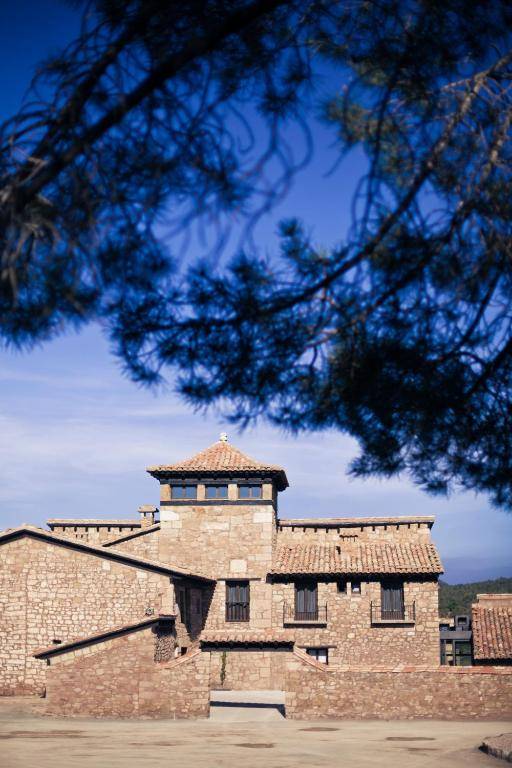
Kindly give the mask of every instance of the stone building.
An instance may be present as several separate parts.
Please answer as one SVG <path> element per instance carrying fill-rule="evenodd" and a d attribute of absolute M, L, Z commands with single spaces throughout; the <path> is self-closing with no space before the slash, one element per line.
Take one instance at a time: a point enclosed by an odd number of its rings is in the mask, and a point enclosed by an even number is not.
<path fill-rule="evenodd" d="M 160 507 L 140 506 L 138 520 L 49 519 L 47 531 L 26 525 L 0 533 L 0 694 L 46 693 L 48 712 L 84 715 L 206 716 L 211 688 L 285 690 L 289 716 L 409 716 L 436 716 L 436 702 L 452 685 L 453 717 L 471 713 L 472 695 L 481 715 L 510 715 L 510 670 L 500 670 L 496 677 L 473 674 L 471 687 L 455 677 L 447 679 L 439 660 L 438 577 L 443 568 L 431 536 L 433 517 L 394 517 L 279 519 L 277 498 L 289 486 L 284 469 L 246 457 L 222 436 L 218 442 L 186 461 L 147 468 L 160 485 Z M 505 692 L 499 702 L 491 695 L 488 706 L 481 703 L 493 686 Z M 411 687 L 420 691 L 418 700 L 411 704 Z M 311 695 L 304 699 L 304 685 Z"/>
<path fill-rule="evenodd" d="M 512 594 L 478 594 L 476 603 L 472 605 L 473 649 L 474 663 L 480 665 L 512 665 Z"/>

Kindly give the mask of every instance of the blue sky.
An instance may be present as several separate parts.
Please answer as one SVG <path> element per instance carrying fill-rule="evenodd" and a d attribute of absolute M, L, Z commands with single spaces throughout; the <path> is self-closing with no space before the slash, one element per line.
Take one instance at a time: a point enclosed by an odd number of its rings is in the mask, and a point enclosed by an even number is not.
<path fill-rule="evenodd" d="M 405 479 L 356 481 L 347 478 L 345 468 L 358 449 L 353 440 L 333 432 L 306 434 L 293 438 L 263 424 L 241 434 L 225 424 L 217 413 L 194 413 L 173 395 L 172 384 L 155 392 L 137 387 L 124 377 L 99 328 L 94 326 L 79 334 L 71 334 L 28 353 L 0 350 L 0 528 L 11 527 L 25 521 L 42 525 L 48 517 L 91 517 L 134 516 L 138 504 L 158 502 L 158 484 L 144 472 L 146 465 L 181 459 L 214 442 L 223 428 L 238 447 L 257 458 L 284 465 L 292 487 L 282 494 L 280 510 L 283 517 L 420 514 L 437 516 L 434 533 L 450 582 L 512 575 L 512 515 L 491 509 L 485 498 L 459 493 L 447 500 L 429 498 Z M 341 238 L 348 223 L 351 194 L 363 167 L 359 155 L 352 155 L 331 176 L 326 175 L 334 160 L 333 135 L 315 125 L 316 152 L 313 163 L 296 180 L 288 200 L 258 225 L 257 238 L 262 250 L 272 251 L 277 243 L 275 235 L 278 219 L 294 214 L 304 219 L 319 241 L 329 245 Z M 57 0 L 18 0 L 15 4 L 0 0 L 0 117 L 6 117 L 18 107 L 37 61 L 68 40 L 77 28 L 76 11 Z M 325 89 L 335 87 L 336 83 L 325 82 Z"/>

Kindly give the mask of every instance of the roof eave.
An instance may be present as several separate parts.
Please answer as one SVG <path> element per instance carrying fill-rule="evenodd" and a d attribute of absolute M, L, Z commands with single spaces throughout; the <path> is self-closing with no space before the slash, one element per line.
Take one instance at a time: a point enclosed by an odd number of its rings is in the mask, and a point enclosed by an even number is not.
<path fill-rule="evenodd" d="M 370 571 L 356 570 L 338 570 L 334 571 L 270 571 L 268 575 L 271 577 L 287 577 L 291 578 L 300 577 L 332 577 L 359 576 L 363 577 L 372 576 L 380 577 L 385 576 L 439 576 L 445 572 L 442 570 L 428 570 L 423 571 L 417 570 L 397 570 L 393 571 L 385 570 L 380 571 L 374 570 Z"/>
<path fill-rule="evenodd" d="M 211 469 L 207 468 L 201 469 L 177 468 L 162 466 L 151 466 L 146 468 L 146 472 L 156 479 L 161 480 L 186 477 L 198 477 L 205 476 L 218 478 L 239 477 L 269 477 L 276 481 L 276 484 L 279 491 L 285 490 L 289 485 L 285 471 L 282 469 L 255 468 L 247 469 Z"/>
<path fill-rule="evenodd" d="M 279 518 L 278 523 L 279 527 L 323 527 L 365 527 L 373 525 L 377 526 L 394 525 L 427 524 L 431 529 L 435 521 L 435 516 L 404 516 L 402 517 L 392 517 L 338 518 L 334 517 L 326 518 Z"/>

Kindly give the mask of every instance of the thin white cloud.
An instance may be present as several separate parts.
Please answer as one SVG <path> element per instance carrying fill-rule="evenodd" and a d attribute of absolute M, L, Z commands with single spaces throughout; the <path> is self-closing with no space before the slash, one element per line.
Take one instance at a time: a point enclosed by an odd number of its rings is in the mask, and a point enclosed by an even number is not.
<path fill-rule="evenodd" d="M 461 493 L 448 500 L 428 497 L 405 478 L 358 480 L 347 477 L 346 470 L 358 447 L 351 439 L 333 431 L 292 436 L 262 424 L 241 433 L 212 414 L 193 413 L 167 391 L 155 393 L 137 388 L 121 377 L 98 334 L 86 335 L 79 347 L 73 338 L 54 343 L 32 357 L 3 356 L 6 363 L 0 374 L 1 393 L 0 430 L 0 528 L 26 521 L 42 525 L 48 517 L 131 517 L 140 503 L 158 503 L 159 485 L 144 472 L 149 464 L 175 461 L 190 456 L 218 439 L 219 432 L 228 431 L 230 441 L 255 458 L 285 466 L 291 486 L 281 495 L 280 508 L 282 517 L 420 514 L 437 514 L 434 536 L 444 560 L 454 563 L 459 574 L 461 558 L 476 562 L 505 562 L 512 536 L 512 516 L 490 509 L 484 498 Z"/>

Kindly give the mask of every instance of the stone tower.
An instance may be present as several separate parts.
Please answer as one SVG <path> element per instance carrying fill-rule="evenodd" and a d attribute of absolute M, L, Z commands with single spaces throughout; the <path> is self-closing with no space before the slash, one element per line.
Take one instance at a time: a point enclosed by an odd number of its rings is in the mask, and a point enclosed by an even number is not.
<path fill-rule="evenodd" d="M 216 579 L 224 579 L 231 576 L 261 577 L 267 574 L 271 564 L 272 546 L 276 533 L 277 495 L 289 485 L 283 468 L 252 459 L 230 444 L 224 432 L 218 441 L 191 458 L 174 464 L 148 467 L 147 471 L 161 483 L 160 517 L 161 525 L 161 549 L 160 556 L 163 561 L 173 560 L 197 569 Z"/>

